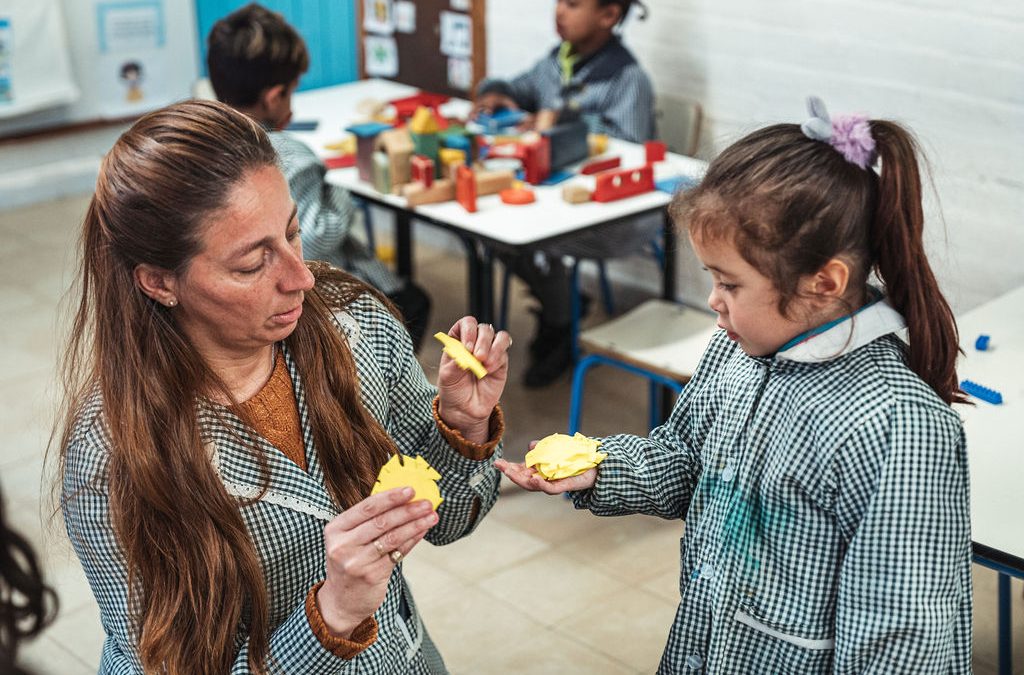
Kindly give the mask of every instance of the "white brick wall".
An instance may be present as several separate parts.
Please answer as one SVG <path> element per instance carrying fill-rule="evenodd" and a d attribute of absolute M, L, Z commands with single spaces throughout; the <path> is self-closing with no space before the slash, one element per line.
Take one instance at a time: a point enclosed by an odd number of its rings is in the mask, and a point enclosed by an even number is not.
<path fill-rule="evenodd" d="M 1024 283 L 1024 3 L 1019 0 L 817 0 L 647 0 L 651 15 L 646 22 L 630 21 L 625 30 L 625 41 L 649 71 L 656 90 L 693 98 L 705 107 L 701 154 L 707 159 L 743 134 L 768 123 L 803 120 L 805 96 L 812 93 L 822 96 L 832 111 L 855 111 L 903 122 L 918 134 L 929 160 L 942 214 L 929 199 L 928 239 L 933 263 L 955 311 L 963 311 Z M 496 76 L 520 72 L 554 44 L 554 0 L 489 1 L 487 7 L 489 71 Z M 686 301 L 703 302 L 708 286 L 699 269 L 687 255 L 681 255 L 680 289 Z"/>

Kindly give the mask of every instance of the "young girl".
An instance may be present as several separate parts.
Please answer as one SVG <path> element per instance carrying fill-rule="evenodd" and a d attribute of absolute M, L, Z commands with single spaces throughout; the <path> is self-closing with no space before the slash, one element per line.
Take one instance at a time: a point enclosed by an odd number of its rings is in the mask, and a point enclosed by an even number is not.
<path fill-rule="evenodd" d="M 524 466 L 498 462 L 505 475 L 524 488 L 552 493 L 572 491 L 576 506 L 604 516 L 640 513 L 687 520 L 681 548 L 681 599 L 659 671 L 725 673 L 961 673 L 971 669 L 971 592 L 967 462 L 961 421 L 949 404 L 963 400 L 954 371 L 958 340 L 954 319 L 924 255 L 920 180 L 913 137 L 895 123 L 850 116 L 830 121 L 818 101 L 807 124 L 771 126 L 749 135 L 725 150 L 693 193 L 677 196 L 671 209 L 715 283 L 709 302 L 721 326 L 668 421 L 645 438 L 622 435 L 602 439 L 603 464 L 578 476 L 548 483 Z M 884 283 L 884 290 L 869 284 L 872 272 Z M 907 328 L 909 345 L 896 335 Z"/>

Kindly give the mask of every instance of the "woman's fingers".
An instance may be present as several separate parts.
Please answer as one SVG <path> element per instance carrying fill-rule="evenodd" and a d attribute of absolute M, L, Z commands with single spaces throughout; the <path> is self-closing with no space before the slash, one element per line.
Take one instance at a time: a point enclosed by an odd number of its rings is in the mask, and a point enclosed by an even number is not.
<path fill-rule="evenodd" d="M 362 524 L 378 517 L 396 507 L 409 502 L 415 494 L 414 489 L 407 487 L 388 490 L 366 498 L 344 511 L 328 523 L 328 528 L 346 531 L 354 530 Z"/>
<path fill-rule="evenodd" d="M 393 565 L 395 561 L 394 551 L 398 551 L 402 555 L 398 556 L 399 560 L 403 557 L 425 536 L 426 532 L 438 522 L 438 515 L 432 509 L 428 514 L 417 518 L 383 533 L 364 548 L 370 563 L 382 558 L 388 558 Z"/>
<path fill-rule="evenodd" d="M 430 502 L 422 499 L 393 507 L 387 511 L 382 512 L 352 528 L 350 533 L 352 543 L 357 545 L 366 544 L 380 540 L 385 540 L 392 549 L 402 541 L 393 539 L 395 530 L 423 518 L 436 515 L 433 510 Z"/>

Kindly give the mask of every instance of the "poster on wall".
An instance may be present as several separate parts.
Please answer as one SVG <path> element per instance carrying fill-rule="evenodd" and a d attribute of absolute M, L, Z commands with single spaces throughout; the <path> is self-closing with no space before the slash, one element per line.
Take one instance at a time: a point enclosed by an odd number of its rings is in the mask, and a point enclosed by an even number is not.
<path fill-rule="evenodd" d="M 96 4 L 98 57 L 94 65 L 95 71 L 91 79 L 101 106 L 101 115 L 108 117 L 127 116 L 171 102 L 174 97 L 168 90 L 168 63 L 172 56 L 167 48 L 163 0 L 115 0 Z"/>
<path fill-rule="evenodd" d="M 397 45 L 394 38 L 390 36 L 373 36 L 367 35 L 364 40 L 364 61 L 366 74 L 371 77 L 394 77 L 398 75 L 399 65 Z"/>
<path fill-rule="evenodd" d="M 13 99 L 11 79 L 11 62 L 13 51 L 13 38 L 12 40 L 10 17 L 0 16 L 0 104 L 8 103 Z"/>
<path fill-rule="evenodd" d="M 472 54 L 472 23 L 470 15 L 453 12 L 442 11 L 440 17 L 440 52 L 448 57 L 463 58 L 470 58 Z"/>
<path fill-rule="evenodd" d="M 447 67 L 447 77 L 449 86 L 459 90 L 469 91 L 472 84 L 472 60 L 463 58 L 448 58 Z"/>
<path fill-rule="evenodd" d="M 414 33 L 416 29 L 416 7 L 414 3 L 408 0 L 400 0 L 395 2 L 394 7 L 395 28 L 398 32 L 405 33 Z"/>
<path fill-rule="evenodd" d="M 363 23 L 364 30 L 367 32 L 385 35 L 389 35 L 393 33 L 395 29 L 394 9 L 392 0 L 364 0 Z"/>

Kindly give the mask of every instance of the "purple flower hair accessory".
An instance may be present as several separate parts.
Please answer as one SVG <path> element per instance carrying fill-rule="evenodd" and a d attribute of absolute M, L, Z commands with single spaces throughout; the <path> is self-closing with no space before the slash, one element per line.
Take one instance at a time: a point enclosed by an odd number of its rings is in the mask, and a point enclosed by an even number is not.
<path fill-rule="evenodd" d="M 826 107 L 820 98 L 812 96 L 808 98 L 808 109 L 811 117 L 801 124 L 801 129 L 808 138 L 828 143 L 839 152 L 846 160 L 862 169 L 866 169 L 875 163 L 876 156 L 876 143 L 871 135 L 869 119 L 865 116 L 853 114 L 837 116 L 833 119 L 829 117 Z"/>

